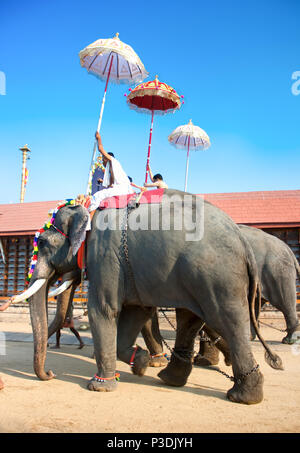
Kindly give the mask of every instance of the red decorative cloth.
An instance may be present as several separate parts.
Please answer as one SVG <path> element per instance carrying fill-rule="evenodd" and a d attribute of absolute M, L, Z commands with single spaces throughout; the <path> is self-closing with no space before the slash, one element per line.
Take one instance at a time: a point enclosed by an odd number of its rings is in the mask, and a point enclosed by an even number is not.
<path fill-rule="evenodd" d="M 136 197 L 136 193 L 111 197 L 105 199 L 101 202 L 99 206 L 100 210 L 111 208 L 119 209 L 124 208 L 128 205 L 128 203 Z M 148 204 L 161 203 L 163 194 L 164 194 L 164 189 L 154 189 L 156 190 L 145 191 L 139 200 L 139 204 Z"/>
<path fill-rule="evenodd" d="M 109 208 L 119 209 L 124 208 L 128 205 L 128 203 L 136 197 L 135 193 L 131 194 L 111 197 L 104 199 L 100 204 L 99 208 L 102 210 Z M 148 204 L 161 203 L 163 194 L 164 194 L 164 189 L 154 189 L 156 190 L 147 191 L 143 192 L 143 193 L 139 200 L 139 204 Z M 85 241 L 83 241 L 77 253 L 77 263 L 79 268 L 83 269 L 84 265 L 85 245 Z M 83 206 L 88 207 L 90 200 Z"/>
<path fill-rule="evenodd" d="M 77 264 L 80 269 L 83 269 L 84 265 L 85 247 L 85 240 L 84 240 L 81 245 L 77 253 Z M 88 208 L 91 202 L 90 196 L 86 201 L 85 199 L 84 207 Z"/>
<path fill-rule="evenodd" d="M 85 247 L 85 240 L 84 240 L 81 245 L 77 253 L 77 264 L 80 269 L 83 269 L 84 265 L 84 261 Z"/>

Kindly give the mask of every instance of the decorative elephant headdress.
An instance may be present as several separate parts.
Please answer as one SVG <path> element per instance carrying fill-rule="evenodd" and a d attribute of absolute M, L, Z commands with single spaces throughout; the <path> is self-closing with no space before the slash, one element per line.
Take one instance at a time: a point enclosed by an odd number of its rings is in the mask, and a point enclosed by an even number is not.
<path fill-rule="evenodd" d="M 54 224 L 55 219 L 58 212 L 61 208 L 68 206 L 74 206 L 75 208 L 76 203 L 74 199 L 68 199 L 61 203 L 53 210 L 51 219 L 40 229 L 36 232 L 33 243 L 33 253 L 27 278 L 25 283 L 29 284 L 33 273 L 35 269 L 38 258 L 38 239 L 41 234 L 47 230 L 52 226 L 58 231 L 65 236 L 66 236 L 63 232 L 58 229 Z M 73 255 L 76 255 L 83 241 L 85 240 L 86 232 L 90 219 L 89 214 L 86 208 L 82 208 L 86 210 L 86 216 L 82 219 L 82 213 L 76 215 L 80 215 L 80 221 L 76 222 L 73 218 L 73 224 L 70 229 L 68 237 L 70 241 Z"/>

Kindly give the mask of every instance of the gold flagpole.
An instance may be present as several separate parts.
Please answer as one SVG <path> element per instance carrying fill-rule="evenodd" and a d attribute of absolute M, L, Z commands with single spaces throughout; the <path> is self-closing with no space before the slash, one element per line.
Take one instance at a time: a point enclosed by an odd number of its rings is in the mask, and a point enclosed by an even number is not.
<path fill-rule="evenodd" d="M 22 154 L 22 167 L 21 184 L 20 203 L 22 203 L 24 202 L 25 190 L 25 178 L 26 162 L 28 158 L 30 157 L 26 155 L 32 151 L 29 149 L 27 144 L 22 148 L 18 148 L 21 150 Z"/>

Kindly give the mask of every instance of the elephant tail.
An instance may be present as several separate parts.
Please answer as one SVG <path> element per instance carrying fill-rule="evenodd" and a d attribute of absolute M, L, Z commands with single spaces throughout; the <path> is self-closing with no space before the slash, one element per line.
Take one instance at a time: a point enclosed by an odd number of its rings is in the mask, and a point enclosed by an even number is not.
<path fill-rule="evenodd" d="M 247 254 L 247 261 L 249 280 L 249 293 L 248 297 L 249 305 L 250 316 L 250 320 L 255 330 L 257 336 L 265 349 L 265 360 L 272 368 L 277 369 L 284 370 L 281 358 L 276 354 L 272 351 L 266 343 L 260 332 L 259 327 L 257 321 L 258 316 L 260 312 L 261 302 L 261 286 L 259 280 L 256 262 L 254 254 L 250 245 L 246 239 L 242 237 Z"/>

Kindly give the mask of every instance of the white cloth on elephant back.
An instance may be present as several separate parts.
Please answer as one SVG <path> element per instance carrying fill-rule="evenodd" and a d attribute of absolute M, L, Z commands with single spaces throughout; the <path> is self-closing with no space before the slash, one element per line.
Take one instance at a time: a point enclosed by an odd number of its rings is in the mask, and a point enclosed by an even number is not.
<path fill-rule="evenodd" d="M 88 209 L 90 212 L 98 208 L 101 202 L 106 198 L 114 196 L 123 195 L 134 193 L 134 191 L 126 174 L 118 160 L 112 157 L 110 163 L 106 166 L 104 175 L 103 184 L 104 189 L 95 193 L 92 197 L 90 205 Z M 109 187 L 110 183 L 110 177 L 111 173 L 110 170 L 111 166 L 114 180 L 113 186 Z"/>

